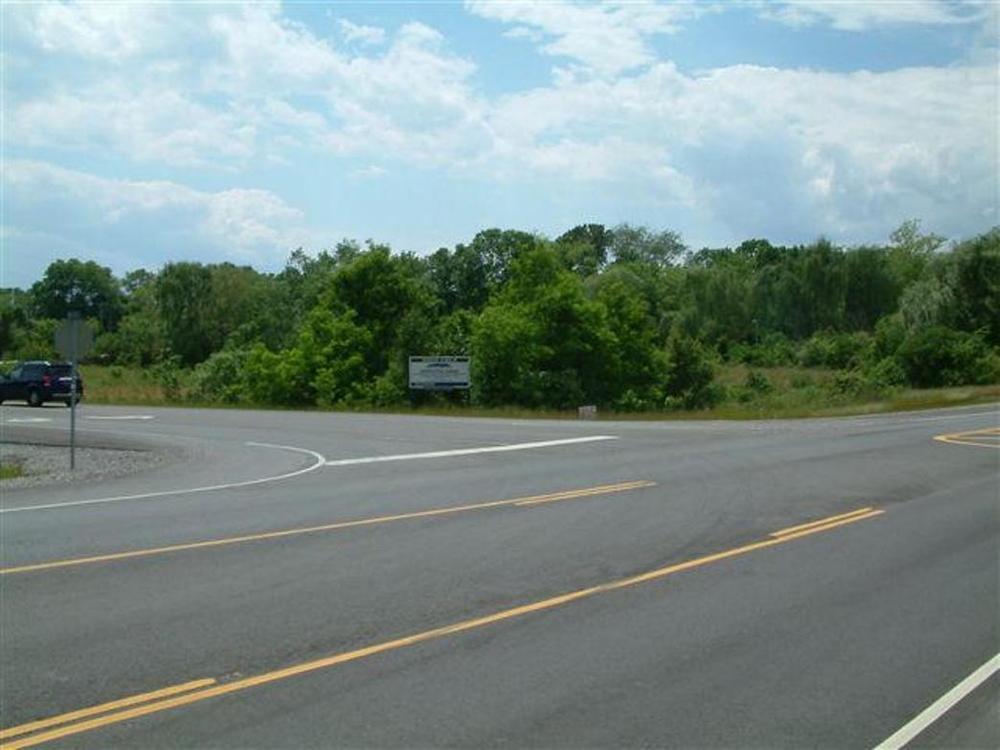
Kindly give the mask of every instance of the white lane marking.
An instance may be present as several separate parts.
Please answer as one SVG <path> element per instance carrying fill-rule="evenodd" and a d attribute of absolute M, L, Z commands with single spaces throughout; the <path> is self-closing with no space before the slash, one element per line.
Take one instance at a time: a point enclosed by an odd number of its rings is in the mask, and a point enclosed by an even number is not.
<path fill-rule="evenodd" d="M 600 435 L 535 442 L 439 451 L 421 453 L 388 455 L 330 460 L 326 461 L 326 466 L 340 466 L 383 462 L 428 459 L 500 452 L 507 452 L 600 441 L 616 440 L 618 436 Z"/>
<path fill-rule="evenodd" d="M 0 508 L 0 514 L 4 513 L 23 512 L 136 500 L 208 492 L 256 485 L 288 479 L 314 471 L 324 465 L 325 457 L 314 451 L 297 447 L 254 442 L 246 442 L 247 446 L 271 448 L 292 451 L 310 455 L 316 459 L 314 463 L 302 469 L 279 475 L 252 480 L 184 489 L 170 490 L 66 502 L 5 508 Z"/>
<path fill-rule="evenodd" d="M 899 413 L 887 414 L 876 417 L 845 418 L 845 423 L 866 426 L 872 426 L 890 423 L 901 426 L 913 423 L 921 423 L 947 421 L 987 416 L 997 418 L 998 410 L 994 409 L 989 411 L 983 411 L 955 414 L 928 416 L 919 416 L 901 417 Z"/>
<path fill-rule="evenodd" d="M 905 746 L 960 701 L 1000 669 L 1000 653 L 998 653 L 955 686 L 891 736 L 878 745 L 874 750 L 897 750 Z"/>
<path fill-rule="evenodd" d="M 23 424 L 34 423 L 44 423 L 51 422 L 52 418 L 36 417 L 30 418 L 10 418 L 3 421 L 6 423 L 19 423 Z"/>
<path fill-rule="evenodd" d="M 155 418 L 153 415 L 109 415 L 105 416 L 95 415 L 89 415 L 85 418 L 95 420 L 151 420 Z"/>

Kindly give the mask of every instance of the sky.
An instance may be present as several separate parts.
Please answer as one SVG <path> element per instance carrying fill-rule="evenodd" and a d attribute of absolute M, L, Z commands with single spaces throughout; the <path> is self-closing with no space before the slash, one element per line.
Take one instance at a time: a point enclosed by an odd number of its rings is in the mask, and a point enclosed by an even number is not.
<path fill-rule="evenodd" d="M 247 264 L 263 271 L 278 271 L 296 247 L 313 254 L 346 238 L 383 243 L 422 255 L 463 242 L 488 227 L 519 229 L 554 238 L 579 223 L 629 224 L 676 231 L 694 249 L 762 237 L 777 243 L 806 243 L 823 236 L 845 246 L 883 242 L 905 219 L 918 218 L 924 230 L 957 240 L 988 230 L 998 222 L 998 40 L 999 4 L 952 0 L 705 2 L 468 1 L 223 3 L 178 2 L 21 3 L 4 0 L 0 9 L 2 194 L 0 198 L 0 286 L 30 286 L 56 258 L 94 260 L 120 274 L 177 260 Z"/>

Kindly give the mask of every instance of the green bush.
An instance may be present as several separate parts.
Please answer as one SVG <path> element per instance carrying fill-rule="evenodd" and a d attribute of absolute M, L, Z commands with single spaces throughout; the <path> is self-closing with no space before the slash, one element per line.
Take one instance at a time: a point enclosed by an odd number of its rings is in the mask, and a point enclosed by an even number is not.
<path fill-rule="evenodd" d="M 764 394 L 771 392 L 773 389 L 773 385 L 768 378 L 764 374 L 754 370 L 749 370 L 745 378 L 744 387 L 755 393 Z"/>
<path fill-rule="evenodd" d="M 193 380 L 193 394 L 197 399 L 210 402 L 237 403 L 246 399 L 247 395 L 245 385 L 245 371 L 250 352 L 246 349 L 224 349 L 213 354 L 194 369 Z"/>
<path fill-rule="evenodd" d="M 816 381 L 815 377 L 811 374 L 807 372 L 795 372 L 790 379 L 790 384 L 793 389 L 802 389 L 814 387 Z"/>
<path fill-rule="evenodd" d="M 153 375 L 162 390 L 163 396 L 167 401 L 178 401 L 181 397 L 181 378 L 180 357 L 172 356 L 164 359 L 153 367 Z"/>
<path fill-rule="evenodd" d="M 625 413 L 630 413 L 655 410 L 659 404 L 642 396 L 633 389 L 627 389 L 624 394 L 613 402 L 612 407 L 614 411 Z"/>
<path fill-rule="evenodd" d="M 886 390 L 900 386 L 905 385 L 907 381 L 907 373 L 897 357 L 885 357 L 869 367 L 865 372 L 865 377 L 880 389 Z"/>
<path fill-rule="evenodd" d="M 729 360 L 738 362 L 757 367 L 778 367 L 795 363 L 796 355 L 795 345 L 780 333 L 773 333 L 766 336 L 759 343 L 740 343 L 732 345 L 729 349 Z"/>
<path fill-rule="evenodd" d="M 837 369 L 847 369 L 859 366 L 871 357 L 874 347 L 872 336 L 866 332 L 844 333 L 821 332 L 813 335 L 803 346 L 799 355 L 800 364 L 809 367 L 827 367 Z"/>
<path fill-rule="evenodd" d="M 913 333 L 906 338 L 898 350 L 897 356 L 910 384 L 922 388 L 991 383 L 1000 380 L 1000 368 L 997 355 L 979 335 L 936 326 Z"/>
<path fill-rule="evenodd" d="M 905 340 L 907 333 L 907 329 L 900 314 L 893 314 L 880 319 L 875 326 L 873 359 L 880 360 L 894 355 Z"/>
<path fill-rule="evenodd" d="M 709 408 L 725 399 L 725 388 L 714 385 L 715 364 L 709 351 L 698 341 L 685 335 L 675 332 L 667 342 L 667 376 L 665 386 L 666 397 L 663 404 L 667 409 L 682 408 L 691 410 Z"/>

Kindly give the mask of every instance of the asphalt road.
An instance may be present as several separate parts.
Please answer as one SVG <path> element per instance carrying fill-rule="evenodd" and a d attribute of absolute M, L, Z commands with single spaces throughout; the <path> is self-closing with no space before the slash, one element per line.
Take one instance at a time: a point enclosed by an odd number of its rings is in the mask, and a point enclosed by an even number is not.
<path fill-rule="evenodd" d="M 85 440 L 173 446 L 177 460 L 146 473 L 108 481 L 3 492 L 0 504 L 0 738 L 11 748 L 45 744 L 55 747 L 875 747 L 1000 652 L 1000 412 L 994 407 L 846 419 L 730 423 L 525 421 L 222 410 L 87 407 L 78 416 Z M 1000 746 L 997 679 L 994 674 L 913 739 L 913 747 Z M 69 426 L 65 407 L 31 409 L 3 406 L 4 428 L 53 435 Z"/>

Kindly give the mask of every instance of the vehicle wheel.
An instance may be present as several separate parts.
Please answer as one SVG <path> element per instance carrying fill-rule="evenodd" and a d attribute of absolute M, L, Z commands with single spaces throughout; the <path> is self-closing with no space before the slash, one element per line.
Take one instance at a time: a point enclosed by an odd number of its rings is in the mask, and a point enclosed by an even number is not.
<path fill-rule="evenodd" d="M 74 401 L 70 398 L 68 398 L 64 400 L 65 405 L 68 407 L 72 407 Z"/>
<path fill-rule="evenodd" d="M 28 392 L 27 401 L 28 405 L 34 407 L 38 407 L 42 406 L 42 398 L 40 393 L 36 390 L 32 390 Z"/>

